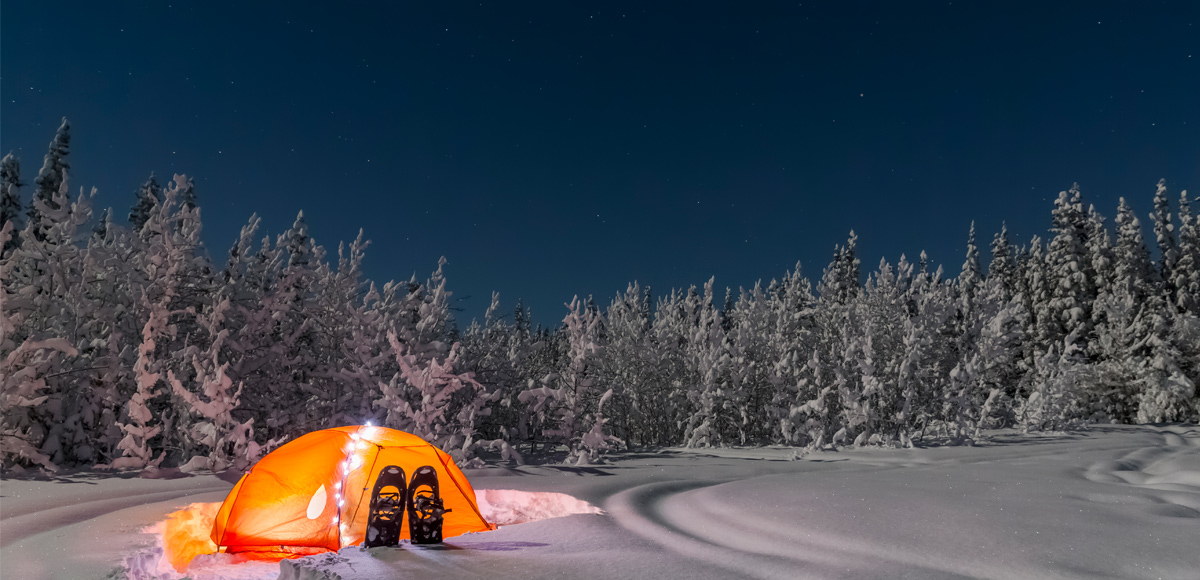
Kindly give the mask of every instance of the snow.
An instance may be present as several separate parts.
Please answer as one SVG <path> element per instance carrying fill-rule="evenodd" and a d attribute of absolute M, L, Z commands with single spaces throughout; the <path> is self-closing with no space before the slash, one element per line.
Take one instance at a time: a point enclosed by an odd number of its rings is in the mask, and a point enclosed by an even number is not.
<path fill-rule="evenodd" d="M 553 465 L 467 469 L 484 513 L 502 525 L 494 531 L 450 538 L 441 547 L 355 548 L 280 563 L 240 562 L 232 555 L 200 556 L 188 571 L 193 580 L 234 579 L 533 578 L 758 578 L 1197 579 L 1195 541 L 1200 535 L 1200 426 L 1102 426 L 1079 432 L 1025 435 L 1010 431 L 988 432 L 972 446 L 895 449 L 867 448 L 803 454 L 792 448 L 671 449 L 615 454 L 613 463 L 581 467 Z M 221 501 L 232 485 L 211 475 L 151 480 L 83 473 L 46 480 L 6 479 L 0 485 L 0 578 L 182 578 L 160 563 L 162 523 L 168 514 L 192 503 Z"/>

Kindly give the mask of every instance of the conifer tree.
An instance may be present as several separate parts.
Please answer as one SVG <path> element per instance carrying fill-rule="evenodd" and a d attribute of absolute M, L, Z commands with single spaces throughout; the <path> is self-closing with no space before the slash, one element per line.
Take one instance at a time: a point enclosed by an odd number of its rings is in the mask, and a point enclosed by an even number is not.
<path fill-rule="evenodd" d="M 1119 201 L 1117 223 L 1117 243 L 1114 253 L 1113 292 L 1123 292 L 1131 296 L 1135 304 L 1142 304 L 1154 291 L 1159 279 L 1145 244 L 1139 220 L 1123 197 Z"/>
<path fill-rule="evenodd" d="M 976 243 L 975 224 L 972 220 L 968 236 L 966 256 L 958 281 L 958 287 L 960 295 L 960 301 L 964 317 L 969 317 L 974 307 L 974 298 L 983 279 L 982 269 L 978 249 Z"/>
<path fill-rule="evenodd" d="M 1019 285 L 1016 279 L 1017 269 L 1012 250 L 1012 246 L 1008 234 L 1006 224 L 1002 222 L 1002 230 L 995 235 L 991 244 L 991 250 L 992 258 L 988 268 L 987 279 L 998 279 L 1003 298 L 1008 301 L 1019 292 Z"/>
<path fill-rule="evenodd" d="M 678 444 L 685 424 L 691 412 L 688 396 L 693 379 L 688 366 L 688 345 L 691 335 L 692 322 L 685 301 L 687 295 L 673 288 L 670 293 L 663 296 L 657 302 L 649 332 L 650 336 L 645 400 L 647 404 L 656 406 L 656 412 L 641 414 L 642 444 L 659 445 Z"/>
<path fill-rule="evenodd" d="M 11 338 L 16 345 L 29 338 L 37 340 L 66 339 L 79 352 L 94 338 L 85 329 L 91 322 L 88 288 L 85 284 L 84 255 L 76 240 L 87 239 L 80 231 L 92 217 L 91 201 L 95 194 L 81 194 L 72 202 L 67 195 L 67 184 L 63 181 L 49 202 L 34 198 L 33 203 L 38 212 L 38 219 L 28 222 L 22 235 L 22 248 L 3 257 L 11 266 L 2 284 L 23 298 L 10 306 L 22 310 L 23 320 Z M 45 404 L 38 406 L 39 450 L 57 464 L 74 464 L 77 460 L 74 445 L 79 434 L 78 425 L 72 418 L 79 390 L 74 366 L 87 369 L 89 360 L 83 356 L 59 357 L 63 364 L 48 378 Z"/>
<path fill-rule="evenodd" d="M 1158 277 L 1145 244 L 1139 220 L 1124 199 L 1120 198 L 1116 220 L 1117 234 L 1111 283 L 1103 289 L 1096 303 L 1097 339 L 1092 346 L 1092 356 L 1099 364 L 1097 378 L 1092 389 L 1090 414 L 1129 423 L 1135 419 L 1138 406 L 1137 396 L 1139 379 L 1144 375 L 1146 362 L 1150 354 L 1148 337 L 1153 330 L 1150 326 L 1161 303 L 1156 289 Z"/>
<path fill-rule="evenodd" d="M 1107 229 L 1104 224 L 1104 219 L 1094 207 L 1090 205 L 1087 216 L 1087 244 L 1091 271 L 1093 278 L 1094 291 L 1097 296 L 1102 289 L 1111 283 L 1113 275 L 1113 250 L 1112 241 Z"/>
<path fill-rule="evenodd" d="M 364 280 L 362 266 L 368 244 L 361 229 L 356 239 L 348 246 L 339 243 L 336 271 L 325 260 L 317 267 L 314 299 L 316 310 L 309 310 L 321 331 L 315 333 L 313 385 L 317 393 L 311 404 L 319 411 L 323 404 L 331 424 L 363 423 L 376 417 L 371 405 L 378 397 L 378 376 L 386 376 L 389 356 L 385 321 L 377 306 L 381 296 L 373 285 Z"/>
<path fill-rule="evenodd" d="M 641 286 L 635 281 L 613 299 L 605 313 L 607 337 L 604 343 L 599 368 L 603 384 L 611 386 L 614 391 L 608 406 L 613 435 L 631 443 L 644 444 L 650 436 L 646 427 L 646 415 L 660 412 L 659 401 L 648 380 L 650 361 L 646 359 L 650 349 L 650 319 L 642 304 L 644 292 Z"/>
<path fill-rule="evenodd" d="M 1174 280 L 1173 272 L 1180 257 L 1178 243 L 1170 209 L 1169 199 L 1167 196 L 1165 179 L 1160 179 L 1156 187 L 1156 192 L 1154 198 L 1154 210 L 1151 216 L 1154 223 L 1154 232 L 1160 253 L 1159 266 L 1159 277 L 1166 295 L 1172 299 L 1175 295 Z"/>
<path fill-rule="evenodd" d="M 1048 348 L 1056 329 L 1055 320 L 1049 311 L 1050 300 L 1053 289 L 1052 282 L 1048 275 L 1044 244 L 1040 236 L 1034 235 L 1031 239 L 1028 248 L 1021 261 L 1024 272 L 1024 283 L 1028 293 L 1028 303 L 1032 311 L 1031 323 L 1034 327 L 1031 333 L 1043 348 Z"/>
<path fill-rule="evenodd" d="M 600 331 L 601 317 L 576 296 L 567 306 L 569 312 L 564 318 L 561 332 L 567 350 L 557 370 L 541 380 L 542 386 L 523 391 L 519 396 L 519 401 L 527 406 L 545 438 L 569 446 L 568 462 L 582 464 L 595 461 L 613 440 L 603 435 L 597 440 L 585 436 L 599 423 L 602 427 L 605 422 L 600 409 L 611 395 L 612 390 L 602 391 L 603 385 L 597 382 L 601 347 L 598 340 Z"/>
<path fill-rule="evenodd" d="M 0 248 L 0 253 L 6 253 L 16 247 L 20 241 L 16 233 L 22 229 L 20 187 L 24 185 L 20 180 L 20 165 L 18 159 L 10 152 L 0 159 L 0 227 L 9 222 L 13 223 L 12 234 Z"/>
<path fill-rule="evenodd" d="M 849 370 L 840 393 L 845 416 L 842 427 L 847 430 L 847 437 L 853 439 L 856 445 L 898 438 L 897 418 L 902 412 L 904 401 L 902 390 L 897 387 L 898 377 L 896 373 L 904 356 L 905 321 L 909 318 L 911 302 L 909 293 L 912 283 L 912 267 L 905 259 L 895 268 L 885 260 L 881 259 L 878 269 L 870 276 L 856 305 L 858 327 L 854 329 L 858 335 L 853 344 L 854 354 L 846 356 L 846 366 Z M 971 238 L 971 249 L 975 249 Z"/>
<path fill-rule="evenodd" d="M 857 236 L 852 230 L 845 246 L 836 246 L 834 259 L 825 270 L 819 289 L 820 295 L 826 300 L 831 300 L 839 304 L 847 304 L 860 292 L 859 274 L 859 266 L 860 262 L 856 256 L 856 248 Z"/>
<path fill-rule="evenodd" d="M 70 131 L 70 126 L 65 116 L 44 157 L 43 165 L 34 181 L 36 186 L 33 197 L 34 201 L 40 201 L 48 205 L 52 209 L 58 209 L 54 197 L 66 180 L 66 174 L 69 167 L 67 157 L 69 153 Z M 41 211 L 35 203 L 31 203 L 28 212 L 29 220 L 35 224 L 39 224 Z M 39 230 L 35 227 L 34 231 L 36 236 Z"/>
<path fill-rule="evenodd" d="M 191 425 L 189 436 L 198 444 L 203 455 L 197 455 L 188 462 L 191 466 L 218 471 L 231 467 L 237 470 L 244 470 L 256 460 L 261 450 L 253 437 L 253 416 L 243 421 L 234 416 L 240 405 L 240 397 L 245 384 L 239 384 L 235 390 L 232 381 L 227 374 L 228 362 L 221 361 L 225 341 L 231 330 L 225 326 L 225 315 L 231 306 L 228 296 L 218 295 L 203 317 L 201 323 L 212 338 L 207 348 L 192 350 L 190 360 L 193 366 L 195 387 L 187 389 L 171 369 L 167 371 L 166 378 L 174 393 L 186 403 L 186 412 L 196 415 L 200 419 Z"/>
<path fill-rule="evenodd" d="M 750 290 L 740 289 L 739 297 L 730 313 L 736 321 L 727 327 L 725 344 L 730 364 L 727 372 L 728 392 L 722 405 L 724 411 L 731 416 L 731 436 L 736 435 L 734 441 L 743 444 L 775 442 L 781 410 L 776 408 L 776 400 L 780 393 L 773 371 L 780 358 L 783 345 L 774 341 L 775 311 L 772 304 L 784 291 L 784 285 L 773 279 L 765 292 L 760 281 Z"/>
<path fill-rule="evenodd" d="M 1043 316 L 1038 317 L 1044 333 L 1041 337 L 1044 342 L 1057 345 L 1063 337 L 1070 335 L 1085 340 L 1090 330 L 1091 308 L 1095 297 L 1094 274 L 1091 268 L 1091 258 L 1087 250 L 1087 220 L 1082 208 L 1081 192 L 1076 184 L 1070 191 L 1061 192 L 1052 211 L 1054 236 L 1046 254 L 1046 267 L 1052 284 Z M 1074 355 L 1084 351 L 1078 349 L 1066 349 L 1061 353 Z"/>
<path fill-rule="evenodd" d="M 930 270 L 930 261 L 926 251 L 922 250 L 919 255 L 919 261 L 917 265 L 917 275 L 922 278 L 929 279 L 933 273 Z"/>
<path fill-rule="evenodd" d="M 715 279 L 710 278 L 700 295 L 692 286 L 683 304 L 688 323 L 684 362 L 689 413 L 683 437 L 686 447 L 703 447 L 718 446 L 730 442 L 730 426 L 723 408 L 725 393 L 725 371 L 730 363 L 719 313 L 714 305 L 713 286 Z"/>
<path fill-rule="evenodd" d="M 1179 259 L 1175 266 L 1173 286 L 1177 292 L 1175 306 L 1180 312 L 1184 312 L 1200 317 L 1200 213 L 1192 215 L 1186 190 L 1181 192 L 1179 203 Z"/>
<path fill-rule="evenodd" d="M 374 403 L 386 412 L 385 424 L 418 436 L 445 451 L 460 462 L 472 459 L 476 448 L 476 423 L 486 411 L 485 405 L 488 401 L 482 385 L 475 381 L 471 373 L 460 373 L 456 369 L 460 354 L 460 344 L 453 344 L 444 359 L 418 357 L 399 341 L 395 333 L 389 331 L 387 338 L 400 371 L 387 383 L 380 383 L 382 397 Z"/>
<path fill-rule="evenodd" d="M 17 297 L 17 288 L 11 283 L 0 284 L 0 355 L 0 411 L 0 466 L 37 464 L 52 471 L 58 468 L 50 455 L 42 451 L 41 444 L 46 432 L 40 417 L 43 413 L 40 408 L 49 400 L 47 377 L 56 370 L 65 366 L 61 358 L 77 356 L 77 352 L 68 340 L 60 337 L 41 340 L 29 336 L 21 337 L 17 329 L 26 322 L 20 308 L 13 308 L 12 300 Z M 0 260 L 0 280 L 12 281 L 17 261 L 10 258 Z M 0 222 L 0 246 L 7 244 L 14 232 L 14 221 Z"/>
<path fill-rule="evenodd" d="M 194 182 L 189 176 L 182 185 L 179 195 L 180 197 L 181 208 L 185 210 L 190 210 L 197 207 L 197 203 Z"/>
<path fill-rule="evenodd" d="M 135 195 L 135 200 L 128 217 L 133 232 L 141 232 L 144 225 L 150 218 L 155 209 L 163 200 L 162 189 L 152 173 L 147 181 L 141 185 Z"/>

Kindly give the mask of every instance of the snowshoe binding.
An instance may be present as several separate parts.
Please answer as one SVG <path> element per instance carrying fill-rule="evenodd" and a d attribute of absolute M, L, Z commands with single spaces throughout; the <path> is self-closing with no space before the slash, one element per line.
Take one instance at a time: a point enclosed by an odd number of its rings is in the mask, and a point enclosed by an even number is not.
<path fill-rule="evenodd" d="M 437 473 L 433 467 L 423 466 L 416 470 L 408 487 L 408 499 L 407 503 L 410 537 L 412 544 L 435 544 L 442 543 L 443 515 L 451 510 L 445 509 L 440 494 Z"/>
<path fill-rule="evenodd" d="M 408 495 L 404 470 L 396 465 L 384 467 L 377 478 L 372 492 L 365 547 L 397 546 L 400 539 L 405 508 Z"/>

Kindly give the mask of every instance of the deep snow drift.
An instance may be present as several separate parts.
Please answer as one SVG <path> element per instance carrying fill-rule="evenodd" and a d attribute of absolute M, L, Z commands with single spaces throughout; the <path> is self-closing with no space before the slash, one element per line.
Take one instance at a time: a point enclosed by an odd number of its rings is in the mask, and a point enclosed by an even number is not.
<path fill-rule="evenodd" d="M 762 578 L 1197 579 L 1200 575 L 1195 549 L 1200 532 L 1200 427 L 1096 426 L 1078 433 L 1025 436 L 1002 431 L 978 446 L 902 450 L 860 449 L 803 455 L 790 448 L 683 450 L 618 454 L 612 464 L 591 467 L 537 466 L 467 470 L 485 513 L 503 525 L 496 531 L 451 538 L 442 547 L 359 548 L 277 563 L 236 563 L 227 555 L 199 557 L 188 571 L 191 578 L 472 578 L 476 577 L 635 578 Z M 211 476 L 166 480 L 128 479 L 80 475 L 48 481 L 4 479 L 0 495 L 0 578 L 181 578 L 162 563 L 158 535 L 144 532 L 180 507 L 199 502 L 219 502 L 232 485 Z M 500 491 L 557 492 L 569 497 Z"/>

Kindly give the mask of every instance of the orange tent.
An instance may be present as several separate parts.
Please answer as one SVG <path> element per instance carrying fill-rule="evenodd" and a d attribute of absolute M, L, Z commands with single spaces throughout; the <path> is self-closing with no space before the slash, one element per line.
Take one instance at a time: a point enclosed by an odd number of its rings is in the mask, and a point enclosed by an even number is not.
<path fill-rule="evenodd" d="M 409 478 L 420 466 L 432 466 L 437 472 L 441 497 L 447 510 L 443 525 L 443 537 L 495 529 L 479 512 L 472 486 L 447 454 L 416 436 L 396 430 L 368 425 L 333 428 L 309 433 L 286 444 L 262 458 L 232 489 L 218 512 L 210 537 L 221 552 L 241 552 L 265 558 L 300 556 L 335 550 L 364 542 L 374 482 L 383 468 L 392 464 L 401 467 Z M 402 527 L 401 539 L 409 538 L 407 522 Z"/>

